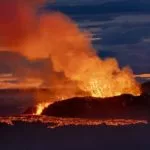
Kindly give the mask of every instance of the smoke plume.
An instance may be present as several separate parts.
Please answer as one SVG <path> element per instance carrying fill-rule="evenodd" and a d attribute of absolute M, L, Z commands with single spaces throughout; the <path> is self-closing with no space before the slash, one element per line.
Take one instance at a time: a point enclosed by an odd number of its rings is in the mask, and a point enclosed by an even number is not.
<path fill-rule="evenodd" d="M 9 49 L 20 53 L 25 56 L 32 61 L 39 59 L 49 58 L 52 63 L 52 69 L 56 74 L 50 75 L 45 72 L 46 76 L 46 81 L 50 80 L 51 85 L 59 84 L 63 86 L 69 85 L 70 90 L 66 93 L 75 97 L 75 93 L 79 90 L 90 93 L 90 95 L 98 97 L 106 97 L 118 95 L 125 93 L 136 95 L 140 95 L 140 88 L 138 84 L 135 80 L 131 70 L 128 68 L 124 68 L 121 70 L 117 62 L 114 58 L 110 58 L 105 60 L 100 59 L 96 54 L 95 50 L 92 46 L 91 41 L 89 37 L 89 33 L 85 32 L 81 32 L 76 24 L 70 19 L 66 16 L 59 12 L 43 13 L 39 14 L 38 11 L 40 7 L 46 1 L 40 0 L 4 0 L 0 2 L 0 15 L 0 25 L 0 45 L 1 49 Z M 65 93 L 64 89 L 62 92 Z"/>

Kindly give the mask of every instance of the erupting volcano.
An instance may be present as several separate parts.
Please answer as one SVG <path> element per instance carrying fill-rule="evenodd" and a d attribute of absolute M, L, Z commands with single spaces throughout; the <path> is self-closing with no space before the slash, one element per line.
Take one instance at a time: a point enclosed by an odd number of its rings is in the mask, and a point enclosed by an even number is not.
<path fill-rule="evenodd" d="M 0 25 L 1 41 L 0 45 L 2 50 L 7 49 L 21 53 L 25 56 L 32 61 L 33 60 L 43 58 L 47 58 L 51 61 L 53 66 L 51 75 L 45 75 L 45 80 L 50 81 L 49 86 L 53 87 L 52 86 L 56 84 L 60 84 L 63 91 L 63 86 L 67 86 L 68 82 L 70 87 L 69 94 L 64 90 L 63 96 L 68 95 L 68 98 L 76 96 L 77 91 L 80 90 L 88 94 L 88 96 L 99 97 L 110 97 L 125 94 L 140 95 L 141 91 L 139 85 L 134 78 L 132 71 L 127 67 L 120 69 L 117 61 L 113 58 L 109 58 L 104 60 L 100 58 L 96 55 L 96 50 L 92 46 L 90 38 L 90 33 L 86 32 L 80 31 L 77 24 L 75 23 L 69 18 L 61 13 L 56 12 L 46 13 L 42 13 L 37 15 L 38 9 L 41 4 L 37 1 L 26 1 L 22 0 L 20 1 L 17 0 L 13 1 L 1 1 L 1 10 L 5 16 L 0 16 Z M 53 72 L 61 73 L 65 74 L 61 77 L 61 81 L 62 82 L 58 83 L 60 77 L 52 77 Z M 6 6 L 11 8 L 9 14 L 5 9 Z M 7 26 L 3 26 L 7 23 Z M 51 80 L 55 79 L 55 81 Z M 65 82 L 67 79 L 67 83 Z"/>
<path fill-rule="evenodd" d="M 127 67 L 121 69 L 116 59 L 112 58 L 102 59 L 97 56 L 96 51 L 93 47 L 91 41 L 91 35 L 86 31 L 81 31 L 76 23 L 70 19 L 70 18 L 59 12 L 39 12 L 41 5 L 45 2 L 32 0 L 33 1 L 17 0 L 8 0 L 0 2 L 0 13 L 4 13 L 4 16 L 0 16 L 0 42 L 1 50 L 9 49 L 16 52 L 20 53 L 29 59 L 31 62 L 35 60 L 48 58 L 50 63 L 52 63 L 52 66 L 49 71 L 45 72 L 44 76 L 41 77 L 43 81 L 43 85 L 45 84 L 54 89 L 53 92 L 58 97 L 64 97 L 64 99 L 75 97 L 80 97 L 89 96 L 103 98 L 118 96 L 124 94 L 130 94 L 138 97 L 141 93 L 140 85 L 135 79 L 131 69 Z M 36 94 L 37 106 L 37 115 L 41 114 L 44 108 L 48 106 L 52 101 L 48 99 L 45 101 L 41 94 Z M 10 8 L 9 14 L 6 9 L 5 11 L 6 6 Z M 57 98 L 56 101 L 61 99 Z"/>
<path fill-rule="evenodd" d="M 36 111 L 35 115 L 41 115 L 44 109 L 48 107 L 50 104 L 51 103 L 41 103 L 37 105 Z"/>
<path fill-rule="evenodd" d="M 150 81 L 149 65 L 150 29 L 150 3 L 146 0 L 113 0 L 58 0 L 52 4 L 53 0 L 0 0 L 0 135 L 0 150 L 12 149 L 19 150 L 23 149 L 32 150 L 57 150 L 61 149 L 80 150 L 111 150 L 109 149 L 118 150 L 150 149 Z"/>

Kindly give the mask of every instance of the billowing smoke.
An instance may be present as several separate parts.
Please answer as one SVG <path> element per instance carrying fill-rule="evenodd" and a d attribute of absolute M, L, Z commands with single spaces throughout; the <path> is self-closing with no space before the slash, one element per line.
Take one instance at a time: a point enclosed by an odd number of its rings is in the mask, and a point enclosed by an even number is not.
<path fill-rule="evenodd" d="M 36 32 L 33 30 L 36 30 L 35 27 L 37 23 L 37 19 L 35 19 L 36 15 L 32 8 L 33 8 L 33 3 L 34 1 L 18 0 L 1 0 L 0 3 L 0 41 L 1 47 L 6 47 L 4 48 L 11 47 L 13 51 L 15 48 L 23 42 L 25 38 L 29 36 L 32 32 Z"/>
<path fill-rule="evenodd" d="M 93 48 L 89 37 L 89 33 L 85 32 L 81 32 L 76 24 L 70 19 L 66 16 L 58 12 L 44 13 L 38 14 L 39 7 L 45 2 L 40 0 L 39 1 L 33 0 L 4 0 L 0 2 L 0 13 L 4 15 L 0 15 L 0 45 L 1 49 L 11 49 L 12 51 L 16 51 L 22 54 L 32 61 L 39 59 L 44 59 L 48 58 L 52 63 L 52 69 L 54 73 L 50 75 L 48 71 L 44 73 L 46 80 L 48 84 L 53 85 L 62 85 L 63 89 L 61 92 L 66 96 L 65 88 L 68 84 L 69 90 L 66 95 L 74 96 L 79 90 L 89 93 L 93 96 L 100 97 L 106 97 L 118 95 L 125 93 L 136 95 L 140 95 L 140 88 L 138 84 L 134 78 L 131 70 L 127 68 L 120 69 L 118 64 L 116 60 L 112 58 L 104 60 L 100 59 L 96 54 Z"/>

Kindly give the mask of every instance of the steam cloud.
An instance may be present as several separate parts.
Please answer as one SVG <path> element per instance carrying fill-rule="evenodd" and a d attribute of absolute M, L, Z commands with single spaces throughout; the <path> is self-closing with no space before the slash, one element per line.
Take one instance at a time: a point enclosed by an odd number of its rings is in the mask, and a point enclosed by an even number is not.
<path fill-rule="evenodd" d="M 127 68 L 120 69 L 116 60 L 112 58 L 104 60 L 100 59 L 96 54 L 93 48 L 89 37 L 89 33 L 81 32 L 76 24 L 66 16 L 61 13 L 57 12 L 45 13 L 38 14 L 38 8 L 46 1 L 42 0 L 2 0 L 0 3 L 0 15 L 0 25 L 0 46 L 2 50 L 6 49 L 10 49 L 13 51 L 18 52 L 22 54 L 32 61 L 39 59 L 48 58 L 52 63 L 51 71 L 52 69 L 54 74 L 45 73 L 46 82 L 50 79 L 50 85 L 58 83 L 63 86 L 67 84 L 73 89 L 66 91 L 68 95 L 73 96 L 79 89 L 86 92 L 90 92 L 92 96 L 98 96 L 105 97 L 117 95 L 124 93 L 129 93 L 135 95 L 140 94 L 140 88 L 138 84 L 135 80 L 131 70 Z M 65 91 L 62 92 L 66 95 Z"/>

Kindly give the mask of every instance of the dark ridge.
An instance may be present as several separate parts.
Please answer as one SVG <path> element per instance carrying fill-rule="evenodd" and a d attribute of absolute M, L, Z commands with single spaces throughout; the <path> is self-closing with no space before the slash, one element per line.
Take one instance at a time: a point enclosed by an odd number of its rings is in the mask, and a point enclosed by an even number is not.
<path fill-rule="evenodd" d="M 142 89 L 142 92 L 145 93 L 149 93 L 150 95 L 150 81 L 148 82 L 146 82 L 141 85 Z"/>
<path fill-rule="evenodd" d="M 61 117 L 90 118 L 116 118 L 139 119 L 148 119 L 149 121 L 150 115 L 150 95 L 146 94 L 144 94 L 141 96 L 135 96 L 129 95 L 125 94 L 127 95 L 116 96 L 116 97 L 107 98 L 101 99 L 103 98 L 85 97 L 76 97 L 62 101 L 55 102 L 55 103 L 44 109 L 42 115 L 53 116 Z"/>

